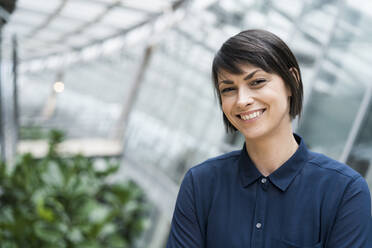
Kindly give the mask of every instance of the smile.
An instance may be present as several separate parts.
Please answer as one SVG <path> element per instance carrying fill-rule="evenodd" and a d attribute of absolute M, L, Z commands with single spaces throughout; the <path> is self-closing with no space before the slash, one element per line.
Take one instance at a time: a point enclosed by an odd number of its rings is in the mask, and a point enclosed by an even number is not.
<path fill-rule="evenodd" d="M 246 113 L 243 113 L 238 115 L 241 119 L 246 120 L 250 120 L 258 117 L 262 115 L 265 110 L 266 109 L 261 109 L 263 110 L 259 110 L 249 113 L 250 114 Z"/>

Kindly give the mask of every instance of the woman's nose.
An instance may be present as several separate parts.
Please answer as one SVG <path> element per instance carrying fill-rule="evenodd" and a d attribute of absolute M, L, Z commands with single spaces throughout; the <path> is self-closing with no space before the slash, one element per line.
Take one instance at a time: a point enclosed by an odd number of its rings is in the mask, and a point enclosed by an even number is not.
<path fill-rule="evenodd" d="M 245 108 L 246 106 L 251 105 L 254 101 L 253 97 L 252 96 L 251 92 L 250 92 L 246 90 L 243 90 L 239 91 L 237 102 L 237 106 L 241 108 Z"/>

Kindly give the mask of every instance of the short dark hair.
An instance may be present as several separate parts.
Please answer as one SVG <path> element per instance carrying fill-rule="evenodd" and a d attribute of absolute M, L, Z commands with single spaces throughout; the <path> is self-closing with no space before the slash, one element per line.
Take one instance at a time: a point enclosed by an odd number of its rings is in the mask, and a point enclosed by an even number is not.
<path fill-rule="evenodd" d="M 220 72 L 223 71 L 234 74 L 241 74 L 245 72 L 241 69 L 241 65 L 251 65 L 256 66 L 264 70 L 265 72 L 277 74 L 281 77 L 291 92 L 289 114 L 292 119 L 301 114 L 303 97 L 303 88 L 300 69 L 297 60 L 289 48 L 279 37 L 268 31 L 256 29 L 252 29 L 241 32 L 227 40 L 218 51 L 215 55 L 212 66 L 212 77 L 214 84 L 215 92 L 218 97 L 221 109 L 222 105 L 220 92 L 218 86 L 218 77 Z M 237 130 L 229 121 L 223 112 L 223 119 L 227 132 Z"/>

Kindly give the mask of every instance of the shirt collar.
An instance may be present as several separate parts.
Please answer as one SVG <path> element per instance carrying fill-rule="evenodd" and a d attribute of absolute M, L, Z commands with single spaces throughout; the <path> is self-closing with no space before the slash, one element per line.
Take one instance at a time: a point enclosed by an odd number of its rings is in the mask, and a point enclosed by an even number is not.
<path fill-rule="evenodd" d="M 301 137 L 295 134 L 293 134 L 299 146 L 295 153 L 281 166 L 271 174 L 268 177 L 271 182 L 277 187 L 283 191 L 285 191 L 306 162 L 308 158 L 308 151 Z M 264 177 L 259 171 L 247 153 L 245 143 L 242 149 L 238 163 L 239 165 L 239 174 L 242 185 L 245 187 L 251 184 L 261 177 Z"/>

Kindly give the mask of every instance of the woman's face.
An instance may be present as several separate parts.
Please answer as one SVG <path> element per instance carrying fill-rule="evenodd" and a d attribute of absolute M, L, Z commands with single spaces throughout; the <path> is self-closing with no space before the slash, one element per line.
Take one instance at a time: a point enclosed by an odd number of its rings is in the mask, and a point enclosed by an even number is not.
<path fill-rule="evenodd" d="M 247 65 L 242 65 L 241 69 L 245 72 L 240 75 L 232 74 L 225 72 L 220 73 L 219 78 L 219 90 L 221 95 L 222 109 L 230 123 L 245 136 L 246 140 L 255 139 L 265 137 L 278 131 L 287 131 L 291 130 L 291 119 L 289 113 L 290 104 L 289 99 L 291 93 L 280 76 L 266 72 L 258 67 Z"/>

